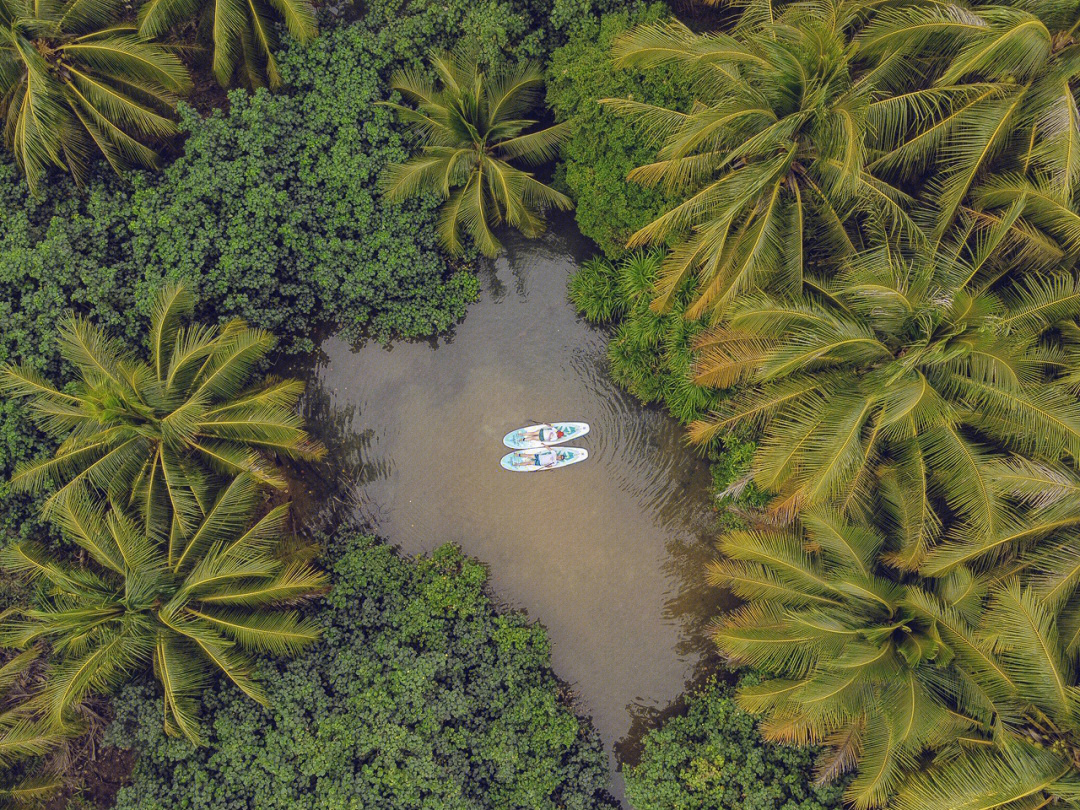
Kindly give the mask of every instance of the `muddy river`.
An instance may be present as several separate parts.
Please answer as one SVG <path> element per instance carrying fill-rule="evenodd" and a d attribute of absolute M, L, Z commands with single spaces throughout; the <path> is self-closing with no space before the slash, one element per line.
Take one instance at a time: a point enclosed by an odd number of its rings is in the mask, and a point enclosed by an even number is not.
<path fill-rule="evenodd" d="M 631 754 L 637 737 L 697 674 L 708 651 L 707 629 L 721 596 L 703 582 L 702 569 L 713 533 L 706 464 L 683 445 L 681 427 L 658 409 L 644 407 L 609 381 L 605 367 L 606 331 L 580 320 L 566 296 L 567 277 L 589 254 L 589 245 L 568 220 L 557 220 L 543 239 L 506 238 L 507 252 L 481 272 L 482 293 L 462 323 L 439 341 L 356 346 L 330 336 L 306 365 L 290 369 L 308 380 L 307 413 L 313 432 L 331 448 L 336 468 L 346 471 L 336 501 L 406 553 L 422 553 L 451 541 L 488 566 L 492 591 L 503 605 L 523 610 L 546 626 L 553 642 L 553 669 L 574 689 L 578 710 L 592 717 L 610 754 Z M 524 424 L 560 419 L 588 421 L 592 432 L 576 444 L 589 449 L 589 460 L 568 468 L 525 475 L 500 469 L 503 434 Z M 332 507 L 316 498 L 300 509 L 324 512 Z M 621 779 L 616 775 L 612 791 L 622 794 Z"/>

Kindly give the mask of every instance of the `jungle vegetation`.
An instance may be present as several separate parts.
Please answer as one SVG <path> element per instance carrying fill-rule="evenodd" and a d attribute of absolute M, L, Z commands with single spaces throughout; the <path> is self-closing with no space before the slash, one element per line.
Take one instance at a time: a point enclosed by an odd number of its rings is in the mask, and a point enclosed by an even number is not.
<path fill-rule="evenodd" d="M 269 810 L 329 810 L 360 801 L 391 810 L 423 807 L 526 807 L 544 810 L 616 810 L 607 793 L 607 759 L 595 730 L 566 709 L 550 664 L 550 644 L 544 629 L 520 613 L 497 613 L 485 591 L 486 569 L 449 545 L 417 560 L 396 555 L 386 543 L 344 532 L 324 539 L 332 587 L 314 614 L 324 639 L 293 660 L 263 657 L 258 670 L 269 704 L 264 711 L 236 689 L 211 690 L 206 696 L 206 746 L 166 737 L 153 694 L 143 685 L 127 687 L 115 701 L 117 718 L 106 739 L 142 751 L 130 785 L 119 792 L 116 810 L 155 810 L 164 806 L 214 810 L 226 806 L 255 806 Z"/>
<path fill-rule="evenodd" d="M 649 18 L 615 37 L 609 59 L 632 70 L 659 65 L 690 83 L 687 97 L 653 100 L 640 72 L 622 95 L 596 96 L 597 106 L 634 123 L 652 154 L 628 173 L 629 179 L 664 191 L 665 208 L 623 235 L 627 247 L 657 244 L 648 306 L 635 305 L 620 282 L 641 272 L 643 254 L 581 269 L 570 289 L 586 316 L 622 319 L 610 348 L 613 372 L 646 399 L 660 395 L 690 425 L 689 438 L 706 450 L 737 435 L 755 443 L 727 496 L 745 500 L 747 483 L 764 499 L 742 527 L 723 535 L 709 577 L 744 600 L 744 606 L 718 618 L 715 640 L 730 664 L 751 667 L 767 679 L 737 689 L 738 706 L 760 716 L 762 737 L 777 743 L 819 746 L 816 779 L 843 784 L 845 801 L 858 808 L 1032 808 L 1075 803 L 1077 639 L 1080 411 L 1076 371 L 1080 291 L 1076 267 L 1077 30 L 1080 12 L 1069 3 L 747 3 L 715 31 Z M 672 393 L 688 380 L 713 394 L 704 412 Z M 626 149 L 613 143 L 599 160 L 625 161 Z M 621 350 L 630 335 L 646 337 L 633 355 Z"/>
<path fill-rule="evenodd" d="M 319 458 L 295 412 L 300 386 L 263 375 L 273 352 L 308 352 L 320 323 L 383 339 L 437 334 L 458 319 L 477 290 L 471 259 L 499 253 L 498 225 L 539 234 L 547 208 L 569 208 L 602 252 L 571 280 L 570 297 L 590 320 L 616 324 L 608 353 L 613 377 L 645 401 L 663 401 L 718 467 L 717 482 L 743 507 L 707 575 L 745 602 L 716 620 L 715 640 L 729 665 L 754 669 L 733 688 L 712 683 L 650 737 L 627 785 L 639 808 L 829 807 L 996 810 L 1075 806 L 1080 795 L 1080 366 L 1080 208 L 1080 7 L 1071 0 L 760 0 L 696 7 L 682 22 L 661 6 L 588 0 L 377 2 L 315 10 L 302 0 L 247 4 L 0 1 L 0 109 L 10 156 L 0 161 L 0 322 L 3 569 L 18 580 L 0 624 L 9 651 L 0 675 L 0 768 L 31 799 L 62 781 L 64 741 L 85 732 L 90 702 L 120 689 L 110 739 L 144 751 L 118 807 L 220 807 L 226 796 L 262 806 L 337 807 L 359 792 L 381 806 L 610 807 L 596 736 L 560 702 L 542 629 L 492 609 L 482 591 L 483 569 L 448 548 L 416 562 L 343 528 L 316 548 L 290 531 L 277 458 Z M 260 89 L 232 91 L 226 108 L 203 113 L 179 100 L 206 77 Z M 278 756 L 256 757 L 254 737 Z"/>
<path fill-rule="evenodd" d="M 595 732 L 567 708 L 564 689 L 551 673 L 545 632 L 523 617 L 496 612 L 483 593 L 483 569 L 448 548 L 429 561 L 403 559 L 372 539 L 310 537 L 291 522 L 282 462 L 317 463 L 322 447 L 308 439 L 295 409 L 303 386 L 265 373 L 281 357 L 312 350 L 312 335 L 329 320 L 377 340 L 438 333 L 459 319 L 477 290 L 471 240 L 454 260 L 438 249 L 438 198 L 428 193 L 398 205 L 379 186 L 388 166 L 405 163 L 420 144 L 385 102 L 395 73 L 426 70 L 430 54 L 459 45 L 455 30 L 469 20 L 481 75 L 534 76 L 516 101 L 520 132 L 543 131 L 539 67 L 516 69 L 517 58 L 540 63 L 590 5 L 560 0 L 507 8 L 495 3 L 367 4 L 335 22 L 339 9 L 322 8 L 324 33 L 313 40 L 298 27 L 264 49 L 250 36 L 281 12 L 304 22 L 306 4 L 243 6 L 33 6 L 5 18 L 15 51 L 28 43 L 65 82 L 70 62 L 50 43 L 89 32 L 27 22 L 29 13 L 56 14 L 69 26 L 80 11 L 113 14 L 111 35 L 170 60 L 185 84 L 158 103 L 133 88 L 144 65 L 105 66 L 109 77 L 168 122 L 169 132 L 136 135 L 159 159 L 119 164 L 89 156 L 82 174 L 53 162 L 36 174 L 0 154 L 0 356 L 5 379 L 0 411 L 1 606 L 0 738 L 3 802 L 112 807 L 114 794 L 95 773 L 107 757 L 132 787 L 115 802 L 159 807 L 213 782 L 198 800 L 335 806 L 360 790 L 381 806 L 413 807 L 420 795 L 446 806 L 495 800 L 519 806 L 610 808 L 607 762 Z M 293 746 L 283 761 L 306 767 L 275 772 L 216 758 L 227 747 L 254 753 L 252 738 Z M 18 126 L 6 105 L 22 87 L 17 59 L 3 64 L 5 125 Z M 227 100 L 206 89 L 207 81 L 279 88 L 234 91 Z M 369 751 L 393 738 L 399 741 L 371 771 Z M 341 780 L 318 782 L 316 749 Z M 321 708 L 312 712 L 312 671 L 323 674 Z M 294 656 L 298 666 L 287 679 L 270 671 Z M 108 744 L 145 753 L 132 774 L 131 759 Z M 195 86 L 200 112 L 176 99 Z M 81 137 L 63 126 L 48 137 Z M 106 744 L 100 730 L 116 715 Z"/>
<path fill-rule="evenodd" d="M 842 807 L 842 789 L 836 785 L 819 785 L 814 775 L 814 752 L 812 748 L 764 743 L 759 736 L 754 716 L 737 705 L 730 687 L 712 678 L 686 696 L 684 711 L 674 715 L 644 737 L 640 761 L 626 770 L 627 797 L 635 810 L 667 810 L 678 807 L 709 808 L 744 808 L 748 810 L 828 810 Z M 744 676 L 748 686 L 756 679 Z"/>

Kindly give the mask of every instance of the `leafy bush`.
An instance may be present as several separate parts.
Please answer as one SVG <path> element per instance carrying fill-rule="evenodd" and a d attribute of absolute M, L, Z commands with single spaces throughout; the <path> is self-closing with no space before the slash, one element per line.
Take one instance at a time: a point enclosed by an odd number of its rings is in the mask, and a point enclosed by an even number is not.
<path fill-rule="evenodd" d="M 569 296 L 580 313 L 592 323 L 618 323 L 608 346 L 609 373 L 614 381 L 647 404 L 661 402 L 673 416 L 685 424 L 704 417 L 719 407 L 727 392 L 695 385 L 692 378 L 693 346 L 704 325 L 682 317 L 691 291 L 687 288 L 677 297 L 670 312 L 657 313 L 651 309 L 653 287 L 663 255 L 660 251 L 632 253 L 618 263 L 598 257 L 585 262 L 569 280 Z M 743 479 L 756 445 L 744 435 L 729 433 L 718 438 L 705 448 L 711 463 L 712 491 L 718 498 L 733 484 Z M 743 505 L 762 505 L 765 496 L 751 484 L 741 488 L 736 500 Z M 724 514 L 724 524 L 739 525 L 735 515 Z"/>
<path fill-rule="evenodd" d="M 419 65 L 433 48 L 449 48 L 461 41 L 476 47 L 482 63 L 546 59 L 556 47 L 563 45 L 569 37 L 577 37 L 601 14 L 619 9 L 637 7 L 641 0 L 481 0 L 374 0 L 363 4 L 361 26 L 374 34 L 379 49 L 397 62 Z"/>
<path fill-rule="evenodd" d="M 627 237 L 661 213 L 669 201 L 662 191 L 627 182 L 626 176 L 633 168 L 654 161 L 657 152 L 639 128 L 598 103 L 601 98 L 630 96 L 638 101 L 687 110 L 693 98 L 690 83 L 666 69 L 616 70 L 612 64 L 611 47 L 615 37 L 636 23 L 656 21 L 666 15 L 666 7 L 658 3 L 635 12 L 624 11 L 586 20 L 572 32 L 568 42 L 552 54 L 548 74 L 548 103 L 559 120 L 571 120 L 571 137 L 563 149 L 564 160 L 557 174 L 575 200 L 577 224 L 583 233 L 595 241 L 608 258 L 621 257 Z"/>
<path fill-rule="evenodd" d="M 111 741 L 142 751 L 130 785 L 118 797 L 117 810 L 148 810 L 169 807 L 197 810 L 356 808 L 552 808 L 614 808 L 605 793 L 606 761 L 596 735 L 563 706 L 549 662 L 549 645 L 544 630 L 518 614 L 497 614 L 483 592 L 486 570 L 450 546 L 411 562 L 369 538 L 356 538 L 332 547 L 334 586 L 319 615 L 324 639 L 304 656 L 289 663 L 263 662 L 259 670 L 272 708 L 263 711 L 234 688 L 209 690 L 205 702 L 210 744 L 202 749 L 163 735 L 158 707 L 149 689 L 129 689 L 116 702 L 117 721 L 108 734 Z"/>
<path fill-rule="evenodd" d="M 758 734 L 754 717 L 736 706 L 729 689 L 712 680 L 700 691 L 689 696 L 687 713 L 672 717 L 645 737 L 641 762 L 626 771 L 627 797 L 637 810 L 824 810 L 841 807 L 841 786 L 816 787 L 813 772 L 814 749 L 764 743 Z"/>
<path fill-rule="evenodd" d="M 587 261 L 569 281 L 570 297 L 577 308 L 590 321 L 600 323 L 618 320 L 618 326 L 608 346 L 609 370 L 613 379 L 645 403 L 662 402 L 674 416 L 685 424 L 715 409 L 722 396 L 717 391 L 695 385 L 691 377 L 692 345 L 704 325 L 682 318 L 685 301 L 677 302 L 670 312 L 657 313 L 650 308 L 654 281 L 659 270 L 662 252 L 632 253 L 619 263 L 597 258 Z"/>
<path fill-rule="evenodd" d="M 183 111 L 182 126 L 190 133 L 183 155 L 168 167 L 158 183 L 135 190 L 132 252 L 153 287 L 161 275 L 193 283 L 203 308 L 222 314 L 238 314 L 281 335 L 293 336 L 293 351 L 310 349 L 308 337 L 320 321 L 334 320 L 355 336 L 365 331 L 382 339 L 435 334 L 462 316 L 476 289 L 473 275 L 451 270 L 435 246 L 433 201 L 404 206 L 384 205 L 375 184 L 386 163 L 406 157 L 391 111 L 375 104 L 387 93 L 381 77 L 392 68 L 390 55 L 377 49 L 377 36 L 356 25 L 331 30 L 308 48 L 296 45 L 281 57 L 281 71 L 293 95 L 233 92 L 228 114 L 218 111 L 202 120 L 189 108 Z"/>

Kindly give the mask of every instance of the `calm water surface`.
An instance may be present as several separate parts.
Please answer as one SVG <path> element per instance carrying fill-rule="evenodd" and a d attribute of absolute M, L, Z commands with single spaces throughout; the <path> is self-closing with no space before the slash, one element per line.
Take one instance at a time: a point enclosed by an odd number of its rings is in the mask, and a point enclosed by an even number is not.
<path fill-rule="evenodd" d="M 546 238 L 532 241 L 507 237 L 507 253 L 481 273 L 482 294 L 453 334 L 437 342 L 355 346 L 330 336 L 307 367 L 292 370 L 308 379 L 307 413 L 313 432 L 330 447 L 335 467 L 346 471 L 339 502 L 408 554 L 425 552 L 452 541 L 489 566 L 491 587 L 502 604 L 523 610 L 549 628 L 555 672 L 572 686 L 580 712 L 592 716 L 609 752 L 631 747 L 643 728 L 686 688 L 708 653 L 707 624 L 723 597 L 703 583 L 702 572 L 713 534 L 707 496 L 708 466 L 683 446 L 680 426 L 658 410 L 645 408 L 609 381 L 605 365 L 606 332 L 581 321 L 566 297 L 567 277 L 590 251 L 569 220 L 557 220 Z M 588 421 L 593 430 L 576 444 L 589 449 L 589 460 L 568 468 L 526 475 L 501 470 L 502 435 L 524 424 L 559 419 Z M 298 503 L 310 517 L 332 508 L 327 502 Z M 612 791 L 623 792 L 618 777 Z"/>

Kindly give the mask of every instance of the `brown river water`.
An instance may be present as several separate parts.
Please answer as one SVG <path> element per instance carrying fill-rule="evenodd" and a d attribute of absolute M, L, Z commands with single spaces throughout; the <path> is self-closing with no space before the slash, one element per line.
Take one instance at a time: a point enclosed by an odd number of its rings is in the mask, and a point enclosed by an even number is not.
<path fill-rule="evenodd" d="M 298 497 L 298 510 L 311 521 L 343 507 L 405 553 L 423 553 L 450 541 L 488 566 L 491 591 L 502 605 L 523 610 L 549 629 L 555 673 L 572 687 L 578 712 L 591 716 L 613 761 L 632 755 L 637 739 L 701 672 L 709 650 L 708 621 L 724 603 L 724 596 L 703 582 L 703 564 L 711 554 L 714 516 L 708 505 L 708 465 L 684 446 L 681 426 L 657 409 L 644 407 L 607 378 L 605 354 L 607 332 L 580 319 L 566 296 L 567 278 L 591 250 L 569 219 L 558 219 L 544 238 L 528 241 L 508 234 L 506 254 L 480 271 L 482 293 L 453 333 L 437 341 L 355 346 L 330 336 L 306 364 L 289 370 L 307 380 L 306 414 L 312 431 L 331 448 L 332 467 L 345 472 L 335 487 L 312 488 L 310 499 Z M 573 444 L 589 449 L 588 460 L 570 467 L 525 475 L 500 469 L 503 434 L 524 424 L 562 419 L 590 422 L 591 433 Z M 616 773 L 611 790 L 621 797 L 622 781 Z"/>

